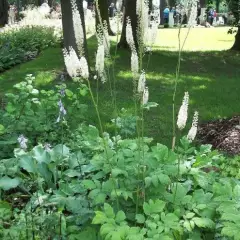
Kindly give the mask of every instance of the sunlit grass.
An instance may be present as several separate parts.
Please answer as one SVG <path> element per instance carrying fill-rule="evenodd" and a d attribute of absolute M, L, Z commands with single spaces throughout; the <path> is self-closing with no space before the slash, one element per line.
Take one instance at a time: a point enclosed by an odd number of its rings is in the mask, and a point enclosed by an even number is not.
<path fill-rule="evenodd" d="M 214 119 L 228 117 L 235 115 L 240 114 L 240 54 L 235 52 L 225 51 L 220 51 L 231 47 L 234 37 L 233 35 L 227 35 L 227 28 L 212 28 L 210 29 L 192 29 L 189 36 L 185 49 L 194 51 L 187 51 L 183 53 L 181 61 L 181 74 L 176 98 L 178 108 L 181 103 L 185 91 L 188 91 L 190 95 L 190 115 L 191 117 L 195 110 L 199 111 L 200 118 L 200 122 L 208 121 Z M 177 49 L 177 30 L 169 29 L 159 30 L 157 44 L 157 48 L 150 57 L 150 63 L 147 69 L 147 54 L 144 59 L 144 68 L 147 73 L 147 83 L 150 93 L 150 101 L 159 103 L 158 107 L 145 112 L 145 134 L 162 143 L 170 145 L 172 130 L 172 103 L 173 85 L 178 54 L 174 51 L 168 51 Z M 40 86 L 47 88 L 53 88 L 55 84 L 50 84 L 64 67 L 62 55 L 60 48 L 46 50 L 35 60 L 16 67 L 11 70 L 4 73 L 0 76 L 1 89 L 1 93 L 11 90 L 14 83 L 22 81 L 27 73 L 33 73 L 36 77 L 36 83 Z M 130 70 L 130 53 L 126 50 L 120 50 L 117 55 L 115 71 L 116 75 L 117 105 L 119 112 L 122 107 L 133 113 L 134 106 L 133 103 L 132 78 Z M 99 106 L 101 115 L 106 131 L 110 131 L 109 124 L 111 120 L 114 116 L 112 102 L 110 97 L 109 82 L 99 86 Z M 89 54 L 92 66 L 94 66 L 94 62 L 96 47 L 96 41 L 94 37 L 89 40 Z M 90 105 L 88 113 L 88 122 L 97 125 L 96 115 L 94 109 L 90 103 L 90 99 L 83 100 Z M 76 89 L 76 84 L 70 81 L 65 83 L 72 89 Z M 96 92 L 96 84 L 92 79 L 93 91 Z M 201 50 L 213 50 L 210 52 Z M 186 32 L 185 28 L 182 33 Z"/>

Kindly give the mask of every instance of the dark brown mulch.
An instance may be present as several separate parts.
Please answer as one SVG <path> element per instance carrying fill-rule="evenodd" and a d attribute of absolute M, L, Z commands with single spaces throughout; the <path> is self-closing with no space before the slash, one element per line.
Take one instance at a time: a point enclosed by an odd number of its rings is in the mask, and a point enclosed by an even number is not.
<path fill-rule="evenodd" d="M 240 154 L 240 116 L 236 116 L 228 119 L 221 119 L 203 124 L 200 125 L 198 131 L 198 139 L 199 139 L 201 143 L 207 144 L 211 144 L 215 150 L 216 149 L 217 149 L 230 155 L 236 155 Z"/>

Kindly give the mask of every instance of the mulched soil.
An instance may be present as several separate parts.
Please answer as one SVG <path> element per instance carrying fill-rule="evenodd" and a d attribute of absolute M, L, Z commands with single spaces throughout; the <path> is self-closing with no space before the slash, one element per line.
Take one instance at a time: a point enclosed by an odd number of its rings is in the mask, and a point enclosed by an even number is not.
<path fill-rule="evenodd" d="M 228 119 L 221 119 L 202 124 L 199 126 L 198 133 L 198 139 L 201 143 L 206 144 L 211 144 L 215 150 L 216 149 L 217 149 L 221 151 L 230 155 L 239 155 L 240 153 L 240 116 L 236 116 Z"/>

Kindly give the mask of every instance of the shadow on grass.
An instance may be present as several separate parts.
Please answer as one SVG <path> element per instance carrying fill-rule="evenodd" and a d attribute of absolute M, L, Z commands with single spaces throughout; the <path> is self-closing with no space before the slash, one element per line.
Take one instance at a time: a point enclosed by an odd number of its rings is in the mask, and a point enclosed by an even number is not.
<path fill-rule="evenodd" d="M 225 51 L 220 52 L 183 52 L 181 62 L 181 74 L 176 97 L 177 112 L 181 102 L 185 91 L 188 91 L 190 95 L 190 112 L 189 127 L 194 110 L 199 111 L 200 118 L 200 122 L 218 118 L 229 117 L 240 113 L 239 105 L 240 99 L 240 54 L 235 52 Z M 164 144 L 170 145 L 172 130 L 172 98 L 178 52 L 156 50 L 150 55 L 145 55 L 143 67 L 147 74 L 147 84 L 149 88 L 150 96 L 149 101 L 159 103 L 158 107 L 145 112 L 145 134 Z M 26 74 L 33 73 L 36 77 L 36 82 L 38 86 L 49 89 L 54 87 L 58 73 L 62 71 L 64 67 L 62 53 L 60 48 L 46 49 L 38 58 L 32 61 L 21 65 L 11 70 L 6 72 L 0 76 L 1 92 L 5 92 L 11 90 L 13 84 L 23 80 Z M 118 112 L 122 107 L 133 113 L 134 112 L 132 76 L 130 70 L 130 52 L 122 49 L 117 52 L 115 68 L 116 78 L 116 92 Z M 95 80 L 91 80 L 94 93 L 98 91 L 100 112 L 106 131 L 112 131 L 108 126 L 111 120 L 114 116 L 110 88 L 110 79 L 104 84 L 100 84 L 98 90 Z M 91 66 L 95 66 L 96 38 L 93 37 L 88 40 L 89 50 L 89 57 Z M 89 97 L 82 100 L 89 105 L 88 116 L 88 122 L 92 124 L 98 125 L 94 108 L 91 104 Z M 66 82 L 69 88 L 75 90 L 77 85 L 70 80 Z M 115 48 L 114 45 L 110 51 L 114 54 Z M 149 65 L 147 59 L 150 58 Z M 77 119 L 78 113 L 75 114 Z"/>

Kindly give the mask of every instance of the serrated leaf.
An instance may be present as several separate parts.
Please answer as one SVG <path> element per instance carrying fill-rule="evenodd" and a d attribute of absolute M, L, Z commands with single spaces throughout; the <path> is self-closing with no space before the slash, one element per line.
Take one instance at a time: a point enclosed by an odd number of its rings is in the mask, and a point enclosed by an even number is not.
<path fill-rule="evenodd" d="M 71 178 L 77 177 L 81 176 L 81 173 L 79 171 L 71 169 L 69 169 L 65 171 L 64 174 L 65 175 Z"/>
<path fill-rule="evenodd" d="M 155 175 L 154 176 L 153 175 L 151 179 L 153 184 L 156 188 L 158 185 L 158 177 L 159 176 Z"/>
<path fill-rule="evenodd" d="M 119 223 L 123 222 L 126 218 L 126 217 L 125 213 L 121 210 L 122 211 L 118 211 L 118 214 L 117 212 L 115 220 L 118 224 Z"/>
<path fill-rule="evenodd" d="M 98 211 L 96 211 L 95 214 L 96 214 L 92 221 L 92 224 L 103 224 L 107 221 L 107 217 L 106 217 L 105 213 Z"/>
<path fill-rule="evenodd" d="M 196 213 L 190 212 L 186 214 L 186 218 L 189 219 L 193 218 L 195 214 Z"/>
<path fill-rule="evenodd" d="M 83 180 L 82 183 L 83 184 L 85 188 L 89 189 L 93 189 L 96 188 L 96 184 L 91 180 Z"/>
<path fill-rule="evenodd" d="M 20 180 L 17 178 L 12 178 L 14 179 L 7 177 L 9 176 L 5 176 L 1 178 L 0 179 L 0 189 L 2 189 L 6 191 L 17 187 L 20 183 Z"/>
<path fill-rule="evenodd" d="M 0 135 L 4 134 L 5 130 L 5 128 L 1 123 L 0 125 Z"/>
<path fill-rule="evenodd" d="M 160 200 L 156 200 L 154 203 L 151 199 L 148 204 L 147 202 L 146 204 L 146 201 L 143 205 L 144 212 L 146 215 L 150 215 L 154 213 L 158 213 L 162 212 L 164 208 L 166 203 Z"/>
<path fill-rule="evenodd" d="M 137 223 L 143 224 L 145 222 L 145 218 L 144 215 L 140 214 L 137 214 L 135 218 L 136 218 Z"/>
<path fill-rule="evenodd" d="M 105 203 L 104 206 L 104 211 L 107 217 L 110 218 L 114 218 L 115 216 L 115 214 L 112 207 L 107 203 Z"/>
<path fill-rule="evenodd" d="M 211 219 L 207 218 L 201 218 L 196 217 L 192 218 L 192 219 L 197 226 L 201 228 L 214 228 L 215 224 Z"/>

